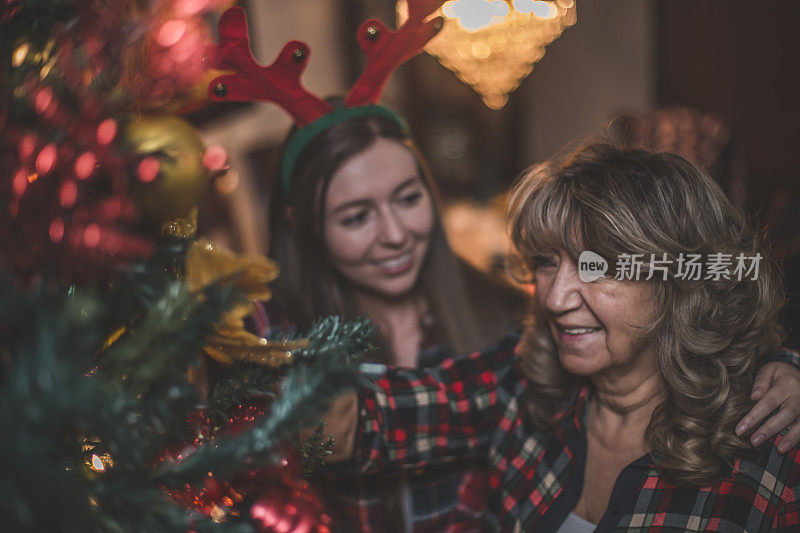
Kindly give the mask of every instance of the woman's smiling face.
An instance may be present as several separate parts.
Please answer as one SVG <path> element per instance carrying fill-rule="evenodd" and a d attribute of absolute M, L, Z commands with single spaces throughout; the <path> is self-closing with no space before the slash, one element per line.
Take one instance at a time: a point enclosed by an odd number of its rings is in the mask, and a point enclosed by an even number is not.
<path fill-rule="evenodd" d="M 543 254 L 534 258 L 536 264 L 534 274 L 537 301 L 544 313 L 557 346 L 560 360 L 565 369 L 574 375 L 593 376 L 611 369 L 627 371 L 643 364 L 652 365 L 656 350 L 644 335 L 644 329 L 653 315 L 654 305 L 647 283 L 621 281 L 606 277 L 587 283 L 580 279 L 575 261 L 564 249 Z"/>
<path fill-rule="evenodd" d="M 417 282 L 429 245 L 434 222 L 432 198 L 420 175 L 416 158 L 402 143 L 388 139 L 378 139 L 369 148 L 345 161 L 332 177 L 325 199 L 323 231 L 329 259 L 334 268 L 349 282 L 356 287 L 390 297 L 400 296 L 411 290 Z"/>

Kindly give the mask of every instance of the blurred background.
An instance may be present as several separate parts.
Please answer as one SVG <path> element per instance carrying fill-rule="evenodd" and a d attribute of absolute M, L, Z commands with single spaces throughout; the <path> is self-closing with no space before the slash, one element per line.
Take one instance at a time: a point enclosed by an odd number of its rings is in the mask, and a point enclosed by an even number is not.
<path fill-rule="evenodd" d="M 790 288 L 795 295 L 800 274 L 800 137 L 800 44 L 800 2 L 779 0 L 768 3 L 742 0 L 559 0 L 555 3 L 571 12 L 567 27 L 545 50 L 508 60 L 535 62 L 532 71 L 506 99 L 484 98 L 429 54 L 422 54 L 401 68 L 392 79 L 383 101 L 406 117 L 424 154 L 428 158 L 440 193 L 451 243 L 465 258 L 486 271 L 499 268 L 507 251 L 503 220 L 504 193 L 522 170 L 547 158 L 570 141 L 593 134 L 605 134 L 631 145 L 680 153 L 710 172 L 735 202 L 767 228 L 777 260 L 785 265 Z M 269 104 L 215 105 L 197 112 L 189 118 L 202 127 L 208 141 L 227 148 L 232 170 L 215 183 L 215 192 L 201 208 L 200 232 L 240 252 L 267 253 L 266 211 L 280 148 L 292 123 L 278 107 Z M 252 0 L 238 2 L 248 10 L 254 57 L 262 64 L 271 63 L 285 42 L 294 38 L 308 42 L 313 52 L 303 79 L 310 91 L 323 96 L 344 94 L 363 69 L 363 56 L 353 37 L 363 20 L 377 16 L 393 28 L 398 10 L 394 0 Z M 529 39 L 546 38 L 522 35 L 504 46 L 516 54 Z M 472 44 L 467 53 L 486 58 L 485 45 Z M 797 325 L 796 311 L 790 311 L 786 321 Z"/>

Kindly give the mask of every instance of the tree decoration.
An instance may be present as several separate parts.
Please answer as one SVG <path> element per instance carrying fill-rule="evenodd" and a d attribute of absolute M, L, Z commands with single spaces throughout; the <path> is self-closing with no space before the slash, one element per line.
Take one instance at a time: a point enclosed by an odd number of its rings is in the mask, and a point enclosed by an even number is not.
<path fill-rule="evenodd" d="M 130 0 L 0 0 L 0 275 L 0 423 L 8 434 L 0 442 L 0 515 L 8 531 L 282 531 L 286 532 L 327 531 L 331 522 L 300 474 L 320 464 L 333 444 L 321 432 L 302 443 L 295 442 L 297 431 L 315 425 L 330 399 L 355 382 L 357 361 L 373 332 L 366 322 L 344 323 L 333 317 L 322 321 L 302 338 L 278 338 L 268 349 L 281 359 L 275 363 L 241 355 L 243 298 L 269 296 L 267 284 L 278 272 L 265 258 L 239 258 L 192 241 L 190 227 L 164 236 L 157 226 L 190 216 L 211 175 L 225 166 L 225 152 L 204 149 L 195 132 L 173 117 L 136 113 L 152 106 L 161 111 L 161 96 L 188 104 L 195 71 L 182 66 L 183 57 L 194 66 L 198 46 L 194 23 L 219 1 L 183 0 L 152 3 Z M 210 363 L 203 351 L 213 343 L 230 362 L 209 373 L 208 394 L 189 377 Z M 147 145 L 150 135 L 166 142 Z M 153 89 L 152 99 L 142 98 L 146 88 Z M 174 158 L 174 168 L 168 167 L 165 155 Z"/>
<path fill-rule="evenodd" d="M 212 40 L 203 15 L 231 4 L 226 0 L 175 0 L 150 4 L 139 0 L 19 0 L 4 0 L 0 33 L 0 166 L 0 244 L 21 279 L 28 279 L 44 265 L 70 279 L 103 277 L 115 264 L 151 254 L 153 242 L 136 232 L 140 217 L 129 193 L 132 186 L 154 180 L 158 172 L 155 161 L 125 151 L 120 134 L 130 118 L 130 110 L 170 110 L 207 101 L 205 87 L 211 72 L 204 72 L 202 59 Z M 19 224 L 26 212 L 35 212 L 38 217 Z"/>

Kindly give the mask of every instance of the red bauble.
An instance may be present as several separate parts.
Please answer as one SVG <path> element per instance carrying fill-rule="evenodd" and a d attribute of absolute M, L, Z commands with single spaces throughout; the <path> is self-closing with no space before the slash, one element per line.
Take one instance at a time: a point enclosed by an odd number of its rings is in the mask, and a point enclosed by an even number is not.
<path fill-rule="evenodd" d="M 284 475 L 273 479 L 269 485 L 263 489 L 257 499 L 250 507 L 250 516 L 257 526 L 259 531 L 283 533 L 330 533 L 331 519 L 324 511 L 323 505 L 315 493 L 310 490 L 306 482 L 289 471 Z"/>

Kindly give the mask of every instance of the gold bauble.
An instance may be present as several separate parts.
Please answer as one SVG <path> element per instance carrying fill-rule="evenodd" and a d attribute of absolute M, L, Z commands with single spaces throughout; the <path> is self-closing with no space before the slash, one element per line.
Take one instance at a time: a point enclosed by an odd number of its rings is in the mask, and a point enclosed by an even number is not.
<path fill-rule="evenodd" d="M 215 331 L 206 338 L 205 352 L 221 364 L 232 364 L 235 360 L 251 362 L 276 368 L 289 364 L 293 361 L 292 351 L 307 346 L 307 341 L 268 341 L 245 330 L 244 319 L 255 311 L 253 301 L 268 300 L 273 296 L 268 284 L 280 274 L 277 265 L 271 260 L 262 256 L 237 254 L 206 240 L 197 240 L 191 244 L 187 253 L 185 279 L 190 289 L 198 293 L 211 284 L 223 281 L 232 281 L 237 291 L 246 297 L 220 316 Z"/>
<path fill-rule="evenodd" d="M 172 115 L 154 115 L 134 118 L 124 129 L 123 138 L 126 144 L 142 158 L 153 157 L 159 161 L 158 175 L 151 182 L 145 183 L 136 178 L 132 187 L 132 196 L 139 208 L 143 222 L 149 227 L 169 231 L 170 226 L 174 227 L 188 224 L 192 229 L 186 236 L 193 234 L 195 223 L 197 207 L 208 188 L 212 173 L 204 166 L 202 161 L 206 147 L 197 129 L 184 120 Z"/>

